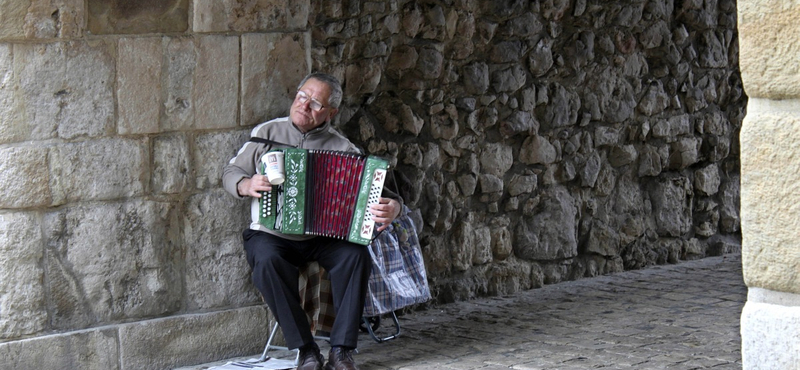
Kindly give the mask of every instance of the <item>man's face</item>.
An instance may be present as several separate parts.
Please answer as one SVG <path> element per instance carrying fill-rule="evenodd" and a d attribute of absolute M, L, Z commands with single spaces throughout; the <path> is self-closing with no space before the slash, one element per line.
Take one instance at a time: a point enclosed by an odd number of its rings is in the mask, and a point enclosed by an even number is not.
<path fill-rule="evenodd" d="M 334 116 L 338 110 L 329 106 L 330 89 L 327 84 L 310 77 L 297 93 L 290 109 L 290 119 L 301 131 L 307 132 L 319 126 Z"/>

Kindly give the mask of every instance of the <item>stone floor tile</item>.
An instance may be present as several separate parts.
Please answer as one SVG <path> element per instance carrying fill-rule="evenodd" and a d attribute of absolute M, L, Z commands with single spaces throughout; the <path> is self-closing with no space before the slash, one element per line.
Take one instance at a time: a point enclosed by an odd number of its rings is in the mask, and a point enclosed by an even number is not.
<path fill-rule="evenodd" d="M 396 339 L 378 344 L 363 333 L 358 353 L 355 358 L 363 370 L 427 370 L 431 369 L 476 370 L 512 369 L 516 370 L 657 369 L 713 369 L 718 370 L 741 369 L 739 322 L 747 291 L 741 276 L 741 255 L 733 254 L 619 273 L 612 275 L 561 283 L 518 293 L 512 296 L 485 298 L 453 303 L 400 315 L 402 334 Z M 183 368 L 183 370 L 207 369 L 208 365 Z"/>

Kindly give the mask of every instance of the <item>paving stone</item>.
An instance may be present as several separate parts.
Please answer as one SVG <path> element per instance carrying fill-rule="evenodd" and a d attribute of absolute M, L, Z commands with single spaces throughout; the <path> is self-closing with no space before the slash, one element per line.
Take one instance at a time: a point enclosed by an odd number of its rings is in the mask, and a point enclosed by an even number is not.
<path fill-rule="evenodd" d="M 510 369 L 518 370 L 627 369 L 741 369 L 740 315 L 748 292 L 742 280 L 741 255 L 734 254 L 616 274 L 545 286 L 539 289 L 519 292 L 512 296 L 487 298 L 458 302 L 400 315 L 402 334 L 396 339 L 378 344 L 365 334 L 361 335 L 359 352 L 355 357 L 363 370 L 405 370 L 438 369 L 481 370 Z M 182 370 L 202 370 L 210 366 L 203 365 Z M 327 353 L 326 344 L 322 343 L 323 353 Z"/>

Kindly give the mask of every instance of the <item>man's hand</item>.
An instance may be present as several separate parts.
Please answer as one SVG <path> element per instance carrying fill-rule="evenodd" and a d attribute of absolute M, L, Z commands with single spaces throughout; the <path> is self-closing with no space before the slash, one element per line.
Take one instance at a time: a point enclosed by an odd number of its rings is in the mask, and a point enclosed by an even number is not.
<path fill-rule="evenodd" d="M 237 185 L 237 190 L 240 196 L 249 196 L 257 198 L 262 197 L 260 192 L 271 190 L 271 185 L 268 180 L 266 176 L 262 175 L 255 174 L 250 178 L 245 178 L 240 181 Z"/>
<path fill-rule="evenodd" d="M 398 217 L 402 209 L 401 203 L 393 199 L 380 197 L 378 203 L 372 204 L 370 207 L 370 211 L 373 215 L 372 219 L 376 222 L 382 224 L 377 230 L 378 232 L 382 231 L 388 227 L 394 219 Z"/>

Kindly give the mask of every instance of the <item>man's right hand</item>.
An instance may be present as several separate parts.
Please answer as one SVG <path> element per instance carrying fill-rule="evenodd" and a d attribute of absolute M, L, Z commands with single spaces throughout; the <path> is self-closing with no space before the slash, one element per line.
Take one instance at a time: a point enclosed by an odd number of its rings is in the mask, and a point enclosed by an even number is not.
<path fill-rule="evenodd" d="M 251 178 L 245 178 L 240 181 L 237 185 L 237 191 L 240 196 L 248 196 L 258 198 L 262 197 L 260 192 L 271 190 L 271 185 L 265 175 L 254 174 Z"/>

